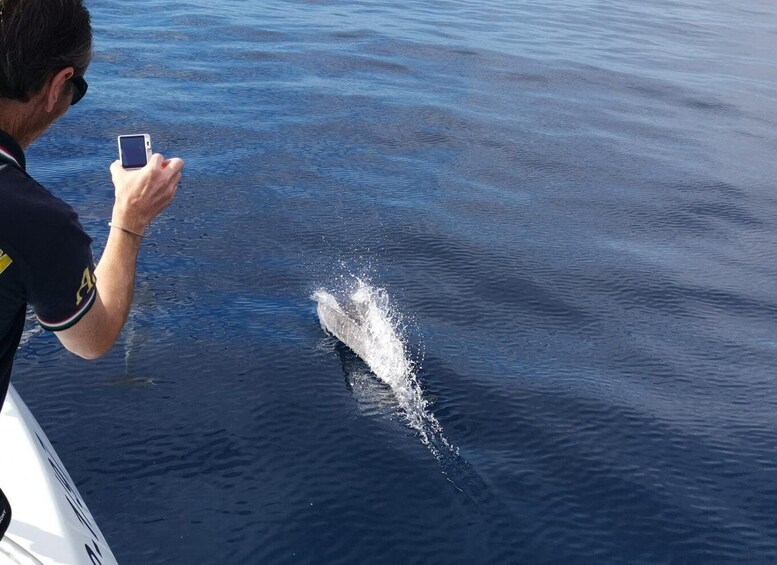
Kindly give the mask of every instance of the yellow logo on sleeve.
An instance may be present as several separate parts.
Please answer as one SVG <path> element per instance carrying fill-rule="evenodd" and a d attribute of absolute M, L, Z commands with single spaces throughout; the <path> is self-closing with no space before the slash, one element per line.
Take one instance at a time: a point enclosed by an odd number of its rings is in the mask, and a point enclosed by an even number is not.
<path fill-rule="evenodd" d="M 84 271 L 82 275 L 81 285 L 77 291 L 76 296 L 76 305 L 80 305 L 83 299 L 81 294 L 83 290 L 86 290 L 86 296 L 92 291 L 93 287 L 96 282 L 96 278 L 90 271 L 88 266 Z"/>
<path fill-rule="evenodd" d="M 10 256 L 6 254 L 0 248 L 0 275 L 11 265 L 13 261 Z"/>

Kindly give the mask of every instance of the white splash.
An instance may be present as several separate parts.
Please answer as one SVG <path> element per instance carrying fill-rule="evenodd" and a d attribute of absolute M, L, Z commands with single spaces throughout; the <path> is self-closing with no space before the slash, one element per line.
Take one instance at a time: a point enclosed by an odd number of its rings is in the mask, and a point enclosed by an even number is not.
<path fill-rule="evenodd" d="M 419 433 L 423 441 L 438 456 L 436 446 L 452 449 L 442 435 L 441 425 L 429 410 L 428 403 L 424 397 L 416 375 L 416 364 L 412 361 L 402 336 L 402 319 L 391 306 L 388 295 L 384 289 L 376 288 L 361 279 L 356 279 L 355 284 L 339 299 L 327 290 L 321 289 L 315 292 L 312 298 L 317 302 L 317 312 L 322 328 L 345 344 L 365 362 L 376 377 L 389 386 L 408 424 Z"/>

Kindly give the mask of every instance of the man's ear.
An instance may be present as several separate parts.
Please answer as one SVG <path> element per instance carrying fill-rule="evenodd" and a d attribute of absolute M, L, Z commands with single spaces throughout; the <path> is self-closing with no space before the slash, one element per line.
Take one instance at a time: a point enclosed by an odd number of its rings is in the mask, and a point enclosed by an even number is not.
<path fill-rule="evenodd" d="M 74 76 L 74 67 L 66 67 L 54 73 L 44 88 L 46 89 L 46 111 L 51 113 L 60 102 L 61 97 L 65 96 L 69 96 L 70 89 L 66 83 Z"/>

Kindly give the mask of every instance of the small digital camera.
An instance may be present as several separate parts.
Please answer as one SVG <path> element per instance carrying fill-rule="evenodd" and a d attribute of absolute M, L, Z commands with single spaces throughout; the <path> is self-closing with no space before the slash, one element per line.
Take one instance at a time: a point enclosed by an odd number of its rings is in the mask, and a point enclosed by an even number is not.
<path fill-rule="evenodd" d="M 150 134 L 134 134 L 132 135 L 122 135 L 118 136 L 118 144 L 120 160 L 123 168 L 130 170 L 144 167 L 147 163 L 152 154 Z"/>

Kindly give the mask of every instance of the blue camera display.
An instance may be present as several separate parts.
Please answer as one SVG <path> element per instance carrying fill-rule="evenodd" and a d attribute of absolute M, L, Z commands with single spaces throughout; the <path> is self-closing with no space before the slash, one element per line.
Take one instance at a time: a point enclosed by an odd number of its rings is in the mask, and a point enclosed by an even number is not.
<path fill-rule="evenodd" d="M 128 136 L 120 138 L 120 151 L 122 166 L 125 168 L 141 168 L 147 164 L 147 156 L 145 144 L 145 139 L 142 134 L 137 136 Z"/>

